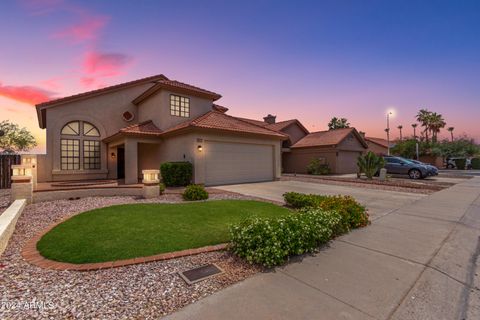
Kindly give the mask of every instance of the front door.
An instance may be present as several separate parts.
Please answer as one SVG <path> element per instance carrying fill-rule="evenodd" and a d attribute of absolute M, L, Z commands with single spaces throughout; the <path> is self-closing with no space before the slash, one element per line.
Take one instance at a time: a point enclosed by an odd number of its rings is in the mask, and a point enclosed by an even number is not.
<path fill-rule="evenodd" d="M 124 179 L 125 177 L 125 149 L 123 148 L 117 148 L 117 179 Z"/>

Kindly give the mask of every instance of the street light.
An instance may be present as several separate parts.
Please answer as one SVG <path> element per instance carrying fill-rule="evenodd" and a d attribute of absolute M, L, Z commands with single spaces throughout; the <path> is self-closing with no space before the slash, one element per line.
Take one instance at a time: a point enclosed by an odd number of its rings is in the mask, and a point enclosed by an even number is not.
<path fill-rule="evenodd" d="M 390 115 L 393 115 L 393 112 L 389 111 L 387 113 L 387 129 L 385 130 L 387 134 L 387 155 L 390 155 L 390 136 L 389 131 L 390 133 L 390 128 L 389 121 Z"/>

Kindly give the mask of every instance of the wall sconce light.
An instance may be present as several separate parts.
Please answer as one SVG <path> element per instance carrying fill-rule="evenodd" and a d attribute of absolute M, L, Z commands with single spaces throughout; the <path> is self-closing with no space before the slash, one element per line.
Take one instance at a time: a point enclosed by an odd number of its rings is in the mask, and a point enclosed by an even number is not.
<path fill-rule="evenodd" d="M 198 151 L 201 152 L 202 152 L 203 148 L 202 145 L 198 145 L 197 148 Z"/>
<path fill-rule="evenodd" d="M 111 154 L 111 159 L 115 159 L 116 157 L 116 155 L 113 151 Z"/>

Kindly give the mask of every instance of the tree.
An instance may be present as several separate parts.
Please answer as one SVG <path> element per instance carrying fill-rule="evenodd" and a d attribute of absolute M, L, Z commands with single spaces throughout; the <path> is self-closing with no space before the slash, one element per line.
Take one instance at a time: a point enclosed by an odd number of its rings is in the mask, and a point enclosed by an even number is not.
<path fill-rule="evenodd" d="M 328 126 L 329 130 L 333 130 L 343 128 L 349 128 L 350 126 L 350 124 L 346 118 L 341 118 L 333 117 L 329 123 L 328 122 Z"/>
<path fill-rule="evenodd" d="M 416 129 L 418 125 L 418 124 L 415 123 L 411 125 L 413 127 L 414 135 L 414 139 L 416 139 L 417 138 L 416 133 Z"/>
<path fill-rule="evenodd" d="M 450 132 L 451 136 L 451 140 L 453 143 L 454 139 L 453 132 L 455 128 L 453 127 L 449 127 L 447 130 Z"/>
<path fill-rule="evenodd" d="M 18 124 L 12 123 L 8 120 L 0 121 L 0 132 L 3 132 L 3 135 L 0 135 L 0 149 L 2 153 L 15 153 L 21 151 L 27 151 L 36 146 L 37 144 L 33 135 L 25 128 L 20 128 Z"/>
<path fill-rule="evenodd" d="M 373 179 L 373 177 L 377 171 L 383 167 L 384 167 L 385 163 L 383 157 L 377 156 L 372 152 L 370 151 L 365 155 L 363 156 L 359 156 L 359 157 L 357 161 L 357 165 L 359 170 L 359 173 L 365 173 L 368 179 Z"/>
<path fill-rule="evenodd" d="M 447 125 L 442 115 L 435 112 L 432 112 L 430 116 L 429 127 L 429 128 L 432 133 L 432 140 L 433 142 L 437 142 L 438 133 L 441 131 L 439 130 L 443 128 Z"/>
<path fill-rule="evenodd" d="M 424 133 L 426 142 L 429 142 L 429 138 L 428 133 L 430 129 L 431 117 L 431 115 L 432 113 L 426 109 L 422 109 L 417 113 L 416 117 L 417 121 L 421 124 L 422 127 L 424 127 Z"/>
<path fill-rule="evenodd" d="M 399 130 L 400 135 L 399 138 L 400 136 L 400 141 L 402 141 L 402 131 L 403 127 L 404 126 L 400 125 L 397 127 Z"/>

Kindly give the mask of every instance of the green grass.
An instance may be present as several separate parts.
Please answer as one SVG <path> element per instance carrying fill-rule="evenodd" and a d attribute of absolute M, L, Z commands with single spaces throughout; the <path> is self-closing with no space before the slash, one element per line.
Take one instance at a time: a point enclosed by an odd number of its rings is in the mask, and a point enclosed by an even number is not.
<path fill-rule="evenodd" d="M 228 242 L 229 238 L 228 228 L 230 224 L 238 222 L 250 216 L 267 217 L 285 215 L 289 213 L 288 209 L 269 203 L 255 201 L 233 200 L 220 200 L 203 202 L 176 204 L 132 204 L 112 206 L 93 210 L 82 213 L 58 225 L 41 238 L 36 247 L 44 257 L 57 261 L 75 263 L 85 263 L 102 262 L 146 256 Z"/>

